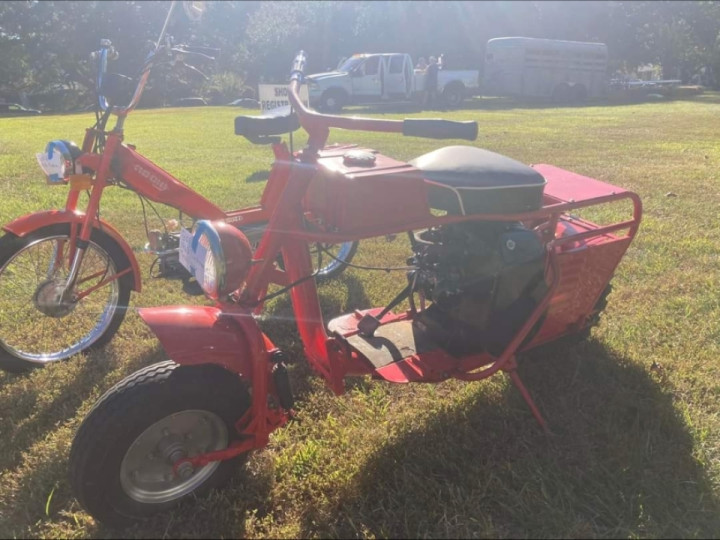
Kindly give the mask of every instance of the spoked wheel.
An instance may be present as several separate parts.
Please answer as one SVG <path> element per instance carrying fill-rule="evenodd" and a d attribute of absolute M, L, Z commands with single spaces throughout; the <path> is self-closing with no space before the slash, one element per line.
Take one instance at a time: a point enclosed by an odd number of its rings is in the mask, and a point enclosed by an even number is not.
<path fill-rule="evenodd" d="M 354 256 L 358 248 L 359 241 L 341 243 L 339 244 L 315 244 L 311 249 L 311 256 L 313 263 L 313 269 L 317 271 L 317 263 L 318 251 L 320 251 L 322 256 L 323 265 L 318 272 L 317 279 L 322 280 L 333 278 L 342 273 Z"/>
<path fill-rule="evenodd" d="M 74 290 L 67 291 L 65 285 L 71 260 L 70 224 L 60 224 L 41 228 L 22 238 L 8 234 L 0 239 L 0 368 L 10 371 L 19 372 L 68 358 L 82 351 L 106 344 L 116 332 L 124 317 L 132 286 L 132 275 L 128 273 L 97 288 L 105 279 L 127 268 L 130 264 L 123 251 L 110 237 L 98 230 L 94 230 L 84 257 Z"/>
<path fill-rule="evenodd" d="M 314 271 L 317 271 L 318 251 L 322 256 L 321 260 L 323 265 L 318 272 L 316 277 L 317 281 L 324 281 L 336 277 L 343 272 L 354 256 L 358 248 L 359 241 L 353 241 L 340 244 L 314 244 L 311 246 L 310 253 Z M 281 255 L 278 255 L 277 262 L 280 268 L 284 270 L 284 262 Z"/>
<path fill-rule="evenodd" d="M 245 456 L 225 461 L 213 462 L 196 469 L 189 463 L 183 463 L 174 472 L 173 465 L 179 460 L 207 452 L 225 449 L 237 436 L 234 425 L 249 408 L 250 401 L 247 389 L 236 375 L 214 365 L 180 366 L 170 360 L 149 366 L 131 375 L 110 389 L 97 403 L 82 423 L 73 442 L 70 455 L 70 478 L 74 492 L 82 506 L 95 518 L 109 525 L 124 526 L 171 508 L 192 494 L 198 495 L 228 480 L 233 469 L 243 461 Z"/>

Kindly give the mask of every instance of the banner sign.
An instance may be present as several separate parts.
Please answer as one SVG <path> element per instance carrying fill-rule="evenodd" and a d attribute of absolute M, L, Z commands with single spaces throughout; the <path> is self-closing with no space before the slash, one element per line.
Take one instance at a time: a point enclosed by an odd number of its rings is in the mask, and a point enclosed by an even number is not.
<path fill-rule="evenodd" d="M 258 93 L 261 111 L 264 115 L 273 116 L 289 114 L 290 104 L 288 97 L 288 85 L 278 85 L 262 84 L 258 86 Z M 309 96 L 307 86 L 303 85 L 300 90 L 300 97 L 303 103 L 309 107 Z"/>

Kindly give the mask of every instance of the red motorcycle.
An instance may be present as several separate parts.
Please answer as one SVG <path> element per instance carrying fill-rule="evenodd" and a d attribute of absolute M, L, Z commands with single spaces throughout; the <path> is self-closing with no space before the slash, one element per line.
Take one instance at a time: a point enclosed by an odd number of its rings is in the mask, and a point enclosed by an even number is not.
<path fill-rule="evenodd" d="M 141 275 L 134 252 L 117 229 L 100 217 L 101 200 L 106 187 L 115 186 L 131 190 L 140 197 L 149 242 L 145 249 L 157 256 L 159 276 L 168 277 L 185 272 L 178 262 L 179 232 L 173 231 L 160 219 L 163 230 L 148 230 L 145 202 L 154 201 L 178 209 L 180 224 L 184 215 L 192 219 L 222 220 L 242 230 L 253 244 L 259 240 L 289 179 L 291 152 L 278 136 L 300 128 L 296 117 L 260 118 L 242 118 L 240 122 L 269 126 L 273 135 L 247 130 L 247 138 L 256 144 L 272 144 L 275 160 L 259 205 L 232 211 L 223 210 L 138 153 L 133 145 L 123 144 L 125 119 L 138 103 L 152 68 L 161 63 L 182 64 L 198 72 L 182 60 L 190 56 L 209 58 L 210 49 L 175 45 L 164 32 L 175 6 L 173 1 L 156 46 L 144 62 L 137 82 L 118 74 L 106 73 L 108 60 L 117 56 L 109 40 L 102 41 L 100 50 L 93 53 L 98 61 L 96 124 L 87 130 L 81 148 L 68 141 L 52 141 L 38 158 L 51 185 L 68 185 L 70 189 L 64 209 L 32 213 L 3 226 L 5 233 L 0 243 L 0 368 L 17 372 L 66 359 L 79 352 L 106 344 L 118 329 L 125 315 L 131 291 L 141 291 Z M 326 264 L 319 256 L 316 277 L 329 278 L 343 271 L 357 249 L 357 241 L 337 245 L 319 244 L 315 247 L 319 254 L 327 253 Z M 78 207 L 80 192 L 87 190 L 89 197 L 84 213 Z M 118 116 L 115 127 L 107 132 L 106 125 L 112 114 Z M 279 284 L 286 285 L 278 273 Z"/>
<path fill-rule="evenodd" d="M 343 393 L 345 376 L 365 375 L 395 383 L 422 382 L 436 383 L 452 378 L 475 382 L 501 372 L 508 374 L 542 427 L 547 425 L 517 373 L 516 354 L 565 336 L 582 335 L 595 321 L 606 300 L 610 279 L 639 228 L 642 204 L 636 193 L 548 165 L 527 166 L 506 157 L 471 146 L 448 146 L 403 163 L 370 149 L 353 146 L 325 147 L 330 127 L 435 138 L 476 139 L 477 123 L 415 119 L 400 121 L 342 117 L 315 113 L 304 107 L 298 96 L 306 60 L 302 53 L 294 61 L 289 90 L 291 102 L 309 136 L 308 145 L 289 160 L 290 173 L 255 253 L 243 233 L 223 222 L 201 222 L 194 230 L 182 232 L 180 260 L 198 279 L 215 306 L 150 307 L 139 311 L 173 360 L 151 365 L 125 378 L 99 400 L 80 426 L 70 454 L 70 475 L 75 494 L 85 509 L 102 522 L 121 525 L 166 509 L 192 494 L 220 484 L 249 451 L 265 447 L 271 433 L 295 415 L 284 353 L 260 329 L 253 315 L 267 298 L 267 285 L 281 273 L 289 291 L 307 361 L 337 395 Z M 407 232 L 412 248 L 407 263 L 407 285 L 387 306 L 357 311 L 323 322 L 309 248 L 316 243 L 335 243 Z M 632 217 L 603 227 L 569 213 L 574 210 L 621 201 L 632 208 Z M 253 129 L 271 136 L 274 126 L 252 123 Z M 244 135 L 248 120 L 240 119 L 235 127 Z M 276 263 L 278 253 L 286 263 L 283 271 Z M 410 308 L 392 312 L 404 300 Z"/>

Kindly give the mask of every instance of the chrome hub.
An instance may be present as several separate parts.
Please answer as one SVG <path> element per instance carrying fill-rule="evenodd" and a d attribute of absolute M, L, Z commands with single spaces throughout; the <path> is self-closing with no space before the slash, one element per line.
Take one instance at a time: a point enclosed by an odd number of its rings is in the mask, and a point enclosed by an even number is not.
<path fill-rule="evenodd" d="M 55 318 L 61 318 L 67 315 L 73 311 L 77 304 L 71 296 L 66 294 L 66 289 L 65 280 L 59 279 L 50 279 L 39 284 L 33 296 L 33 302 L 36 308 L 42 313 L 47 316 Z"/>
<path fill-rule="evenodd" d="M 216 461 L 197 468 L 184 459 L 204 453 L 223 449 L 227 447 L 229 441 L 227 429 L 222 419 L 209 411 L 187 410 L 171 415 L 153 424 L 140 434 L 127 451 L 120 467 L 120 480 L 124 491 L 131 498 L 139 502 L 150 503 L 160 503 L 177 499 L 189 493 L 204 483 L 221 463 Z"/>

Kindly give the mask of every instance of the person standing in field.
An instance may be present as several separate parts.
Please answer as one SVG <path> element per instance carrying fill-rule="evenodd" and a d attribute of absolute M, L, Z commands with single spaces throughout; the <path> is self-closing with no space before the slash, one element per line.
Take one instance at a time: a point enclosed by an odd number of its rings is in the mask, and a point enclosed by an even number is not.
<path fill-rule="evenodd" d="M 437 60 L 434 56 L 430 56 L 425 78 L 425 88 L 427 103 L 428 106 L 433 106 L 437 105 L 437 95 L 438 73 L 439 67 Z"/>

